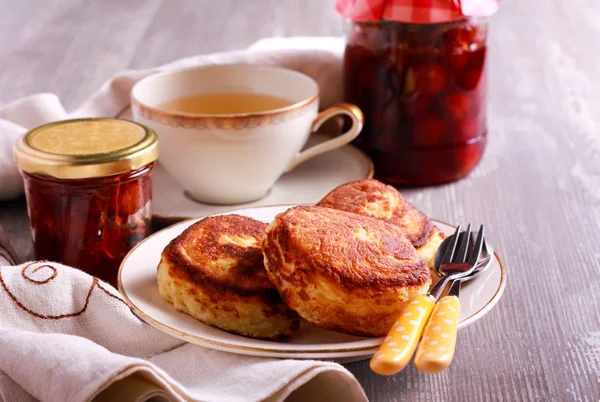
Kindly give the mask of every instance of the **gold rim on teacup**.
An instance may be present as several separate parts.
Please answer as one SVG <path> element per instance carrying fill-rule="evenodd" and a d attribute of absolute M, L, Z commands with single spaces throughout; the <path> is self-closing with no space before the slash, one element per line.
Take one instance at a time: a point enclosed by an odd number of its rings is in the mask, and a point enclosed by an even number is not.
<path fill-rule="evenodd" d="M 131 91 L 131 106 L 141 116 L 147 119 L 171 126 L 176 127 L 203 129 L 239 129 L 261 127 L 286 121 L 292 118 L 318 108 L 320 92 L 318 85 L 312 78 L 301 73 L 280 67 L 233 64 L 235 65 L 194 67 L 180 70 L 171 70 L 151 75 L 139 81 L 137 85 L 142 85 L 146 82 L 171 75 L 212 68 L 245 67 L 275 71 L 284 71 L 291 74 L 296 74 L 312 80 L 315 87 L 315 93 L 308 98 L 284 107 L 259 112 L 247 113 L 212 114 L 192 113 L 165 110 L 155 106 L 150 106 L 136 98 L 135 91 Z"/>

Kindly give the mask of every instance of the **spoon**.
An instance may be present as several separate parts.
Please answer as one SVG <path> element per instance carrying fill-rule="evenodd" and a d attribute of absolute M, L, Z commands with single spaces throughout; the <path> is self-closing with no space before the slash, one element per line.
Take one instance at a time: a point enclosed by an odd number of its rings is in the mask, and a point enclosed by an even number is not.
<path fill-rule="evenodd" d="M 452 281 L 447 295 L 438 302 L 431 313 L 429 321 L 423 333 L 422 338 L 416 353 L 414 361 L 415 366 L 421 371 L 429 373 L 437 373 L 446 369 L 450 364 L 453 358 L 456 344 L 458 319 L 460 311 L 459 293 L 462 282 L 473 279 L 492 263 L 493 251 L 484 239 L 480 257 L 474 270 L 466 276 Z M 443 255 L 442 244 L 439 252 L 436 256 L 435 267 L 438 273 L 441 261 L 440 255 Z M 465 236 L 464 232 L 459 236 Z"/>
<path fill-rule="evenodd" d="M 481 252 L 480 257 L 474 270 L 468 275 L 464 277 L 459 280 L 458 279 L 453 281 L 451 287 L 454 285 L 463 281 L 467 281 L 471 279 L 476 276 L 489 266 L 492 261 L 493 254 L 493 250 L 491 246 L 489 246 L 484 238 Z M 451 236 L 445 239 L 440 246 L 436 254 L 434 262 L 434 266 L 439 275 L 440 273 L 439 271 L 440 267 L 442 258 L 450 242 L 449 240 L 455 235 L 451 235 Z M 472 233 L 471 235 L 471 241 L 474 241 Z M 460 233 L 461 238 L 465 232 Z"/>
<path fill-rule="evenodd" d="M 387 336 L 371 359 L 370 368 L 375 372 L 382 375 L 392 375 L 404 369 L 410 361 L 420 339 L 422 332 L 431 313 L 449 281 L 467 276 L 476 269 L 483 242 L 483 225 L 480 229 L 474 243 L 470 241 L 470 235 L 460 236 L 461 226 L 456 227 L 454 235 L 444 241 L 447 245 L 442 253 L 438 251 L 437 255 L 441 256 L 439 268 L 436 268 L 442 277 L 427 294 L 420 295 L 411 300 L 389 331 Z M 470 225 L 468 225 L 466 233 L 470 233 Z"/>

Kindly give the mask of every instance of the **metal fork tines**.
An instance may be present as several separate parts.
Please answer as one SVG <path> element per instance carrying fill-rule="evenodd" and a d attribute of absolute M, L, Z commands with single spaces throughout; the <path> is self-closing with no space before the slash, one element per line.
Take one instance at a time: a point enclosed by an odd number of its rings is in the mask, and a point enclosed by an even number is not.
<path fill-rule="evenodd" d="M 481 225 L 474 243 L 471 238 L 471 226 L 470 223 L 462 234 L 460 224 L 453 235 L 453 239 L 450 245 L 445 251 L 440 261 L 440 264 L 436 268 L 441 277 L 434 287 L 431 289 L 430 294 L 437 300 L 441 295 L 446 286 L 449 281 L 462 278 L 471 274 L 477 265 L 477 262 L 481 254 L 484 238 L 484 232 L 483 225 Z"/>

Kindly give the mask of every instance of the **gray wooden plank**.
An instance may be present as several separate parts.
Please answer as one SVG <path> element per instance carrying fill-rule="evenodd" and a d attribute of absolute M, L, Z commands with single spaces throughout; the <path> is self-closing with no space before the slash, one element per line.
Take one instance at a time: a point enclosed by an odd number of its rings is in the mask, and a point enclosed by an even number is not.
<path fill-rule="evenodd" d="M 178 58 L 196 55 L 245 48 L 260 38 L 298 35 L 302 36 L 313 35 L 317 36 L 332 35 L 340 35 L 343 27 L 341 20 L 334 10 L 332 1 L 316 2 L 289 1 L 285 2 L 269 1 L 250 2 L 230 0 L 220 1 L 217 6 L 215 2 L 187 0 L 163 1 L 140 47 L 132 64 L 133 68 L 145 68 L 170 62 Z"/>
<path fill-rule="evenodd" d="M 0 46 L 0 55 L 4 54 L 9 48 L 10 54 L 4 56 L 3 60 L 11 60 L 0 65 L 0 102 L 5 103 L 16 98 L 39 92 L 52 92 L 58 94 L 67 110 L 74 108 L 101 85 L 109 77 L 130 66 L 132 54 L 137 46 L 140 36 L 144 34 L 160 2 L 156 1 L 132 0 L 124 2 L 118 1 L 78 1 L 74 0 L 49 2 L 29 0 L 28 10 L 37 10 L 34 15 L 45 16 L 31 20 L 25 16 L 28 31 L 19 37 L 15 43 Z M 20 25 L 11 23 L 7 31 L 20 30 Z M 11 1 L 11 7 L 15 4 L 24 7 L 21 3 Z M 7 19 L 10 13 L 2 17 Z"/>

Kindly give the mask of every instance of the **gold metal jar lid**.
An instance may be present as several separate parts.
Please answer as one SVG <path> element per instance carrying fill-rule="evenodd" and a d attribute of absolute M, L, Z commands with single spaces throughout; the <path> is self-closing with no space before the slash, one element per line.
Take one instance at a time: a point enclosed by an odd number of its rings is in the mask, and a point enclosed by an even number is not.
<path fill-rule="evenodd" d="M 59 179 L 78 179 L 110 176 L 136 169 L 155 161 L 158 156 L 158 138 L 153 130 L 132 121 L 112 118 L 90 118 L 59 121 L 38 127 L 30 131 L 20 138 L 15 145 L 14 156 L 17 166 L 25 172 L 48 175 Z"/>

